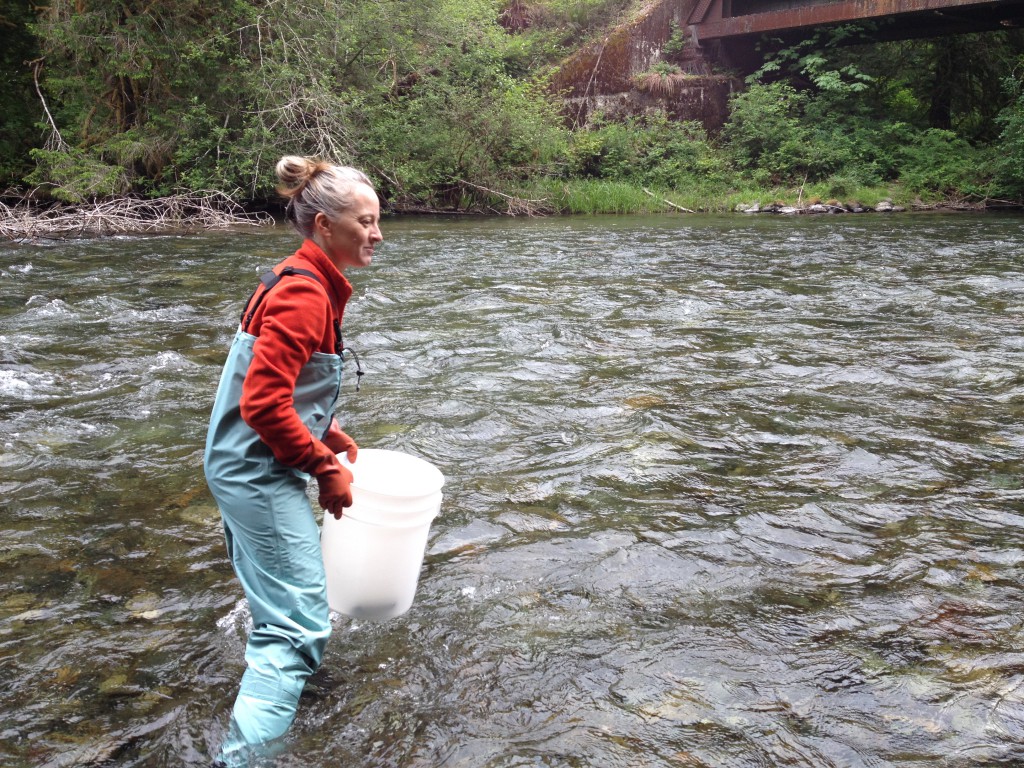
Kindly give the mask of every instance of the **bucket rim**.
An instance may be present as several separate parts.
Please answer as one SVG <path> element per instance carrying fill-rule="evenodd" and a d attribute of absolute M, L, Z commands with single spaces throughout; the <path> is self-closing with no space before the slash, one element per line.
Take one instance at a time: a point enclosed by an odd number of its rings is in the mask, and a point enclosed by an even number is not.
<path fill-rule="evenodd" d="M 407 499 L 427 497 L 440 492 L 445 483 L 446 479 L 442 472 L 435 465 L 423 458 L 410 453 L 391 449 L 367 448 L 360 448 L 355 463 L 349 462 L 346 453 L 337 454 L 340 462 L 353 473 L 352 488 L 385 497 Z M 373 480 L 360 482 L 359 469 L 359 460 L 368 456 L 373 460 L 390 458 L 394 461 L 406 464 L 406 468 L 413 467 L 422 474 L 425 481 L 423 487 L 412 492 L 402 493 L 393 492 L 390 488 L 386 490 L 374 486 Z"/>

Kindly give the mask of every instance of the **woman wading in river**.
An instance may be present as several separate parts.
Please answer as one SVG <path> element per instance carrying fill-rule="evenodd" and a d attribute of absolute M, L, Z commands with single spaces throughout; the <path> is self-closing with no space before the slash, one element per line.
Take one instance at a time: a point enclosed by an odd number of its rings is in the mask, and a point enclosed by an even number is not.
<path fill-rule="evenodd" d="M 378 198 L 368 178 L 357 170 L 298 157 L 285 157 L 276 165 L 281 191 L 288 199 L 287 217 L 305 239 L 300 248 L 265 275 L 246 306 L 223 371 L 209 427 L 204 463 L 207 481 L 221 511 L 229 556 L 248 599 L 253 621 L 245 656 L 247 664 L 217 765 L 245 765 L 258 748 L 283 735 L 292 723 L 306 679 L 318 668 L 331 629 L 317 523 L 305 492 L 310 475 L 318 481 L 320 506 L 338 518 L 351 502 L 351 474 L 335 456 L 344 451 L 350 461 L 356 461 L 357 444 L 341 430 L 333 415 L 340 387 L 343 345 L 340 322 L 352 289 L 343 271 L 369 265 L 376 245 L 381 242 Z"/>

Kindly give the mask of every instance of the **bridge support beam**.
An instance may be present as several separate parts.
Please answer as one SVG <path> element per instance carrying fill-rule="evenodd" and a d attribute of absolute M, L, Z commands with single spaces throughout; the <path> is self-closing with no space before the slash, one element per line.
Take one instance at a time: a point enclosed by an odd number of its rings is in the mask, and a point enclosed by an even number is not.
<path fill-rule="evenodd" d="M 614 30 L 602 40 L 582 49 L 565 61 L 552 81 L 552 89 L 562 96 L 567 117 L 571 124 L 584 125 L 598 113 L 610 119 L 641 115 L 657 110 L 665 112 L 671 119 L 701 122 L 708 131 L 720 129 L 727 117 L 729 96 L 743 85 L 731 74 L 722 74 L 692 41 L 670 57 L 662 53 L 673 28 L 683 29 L 698 0 L 662 0 L 649 8 L 642 18 Z M 653 69 L 660 62 L 674 65 L 680 72 L 657 75 Z"/>

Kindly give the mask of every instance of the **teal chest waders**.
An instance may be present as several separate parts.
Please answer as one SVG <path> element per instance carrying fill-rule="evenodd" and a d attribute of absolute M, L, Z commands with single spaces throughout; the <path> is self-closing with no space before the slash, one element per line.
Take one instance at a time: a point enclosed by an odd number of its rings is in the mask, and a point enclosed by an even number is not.
<path fill-rule="evenodd" d="M 253 748 L 282 736 L 292 724 L 306 679 L 318 668 L 331 630 L 318 526 L 306 493 L 309 475 L 281 464 L 239 413 L 243 382 L 253 359 L 254 336 L 246 331 L 259 302 L 281 278 L 297 273 L 320 279 L 314 273 L 286 267 L 279 276 L 270 271 L 262 279 L 266 289 L 243 317 L 224 366 L 211 417 L 204 459 L 205 476 L 222 515 L 228 554 L 248 600 L 254 626 L 244 654 L 247 663 L 219 759 L 226 766 L 247 765 Z M 331 423 L 340 388 L 342 363 L 340 326 L 336 325 L 337 354 L 315 352 L 297 377 L 293 397 L 295 410 L 312 435 L 320 439 Z"/>

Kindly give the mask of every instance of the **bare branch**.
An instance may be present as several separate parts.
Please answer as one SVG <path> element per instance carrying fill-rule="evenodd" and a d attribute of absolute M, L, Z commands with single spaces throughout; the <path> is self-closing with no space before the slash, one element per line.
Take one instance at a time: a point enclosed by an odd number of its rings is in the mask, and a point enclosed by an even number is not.
<path fill-rule="evenodd" d="M 548 212 L 545 199 L 534 200 L 526 199 L 514 196 L 457 178 L 452 180 L 464 186 L 496 196 L 506 201 L 507 207 L 507 215 L 514 216 L 520 215 L 533 216 L 543 215 Z"/>
<path fill-rule="evenodd" d="M 51 136 L 47 141 L 47 147 L 56 151 L 67 152 L 70 148 L 63 138 L 48 107 L 39 82 L 39 71 L 44 60 L 42 57 L 29 62 L 32 67 L 35 88 L 43 107 L 48 120 L 52 128 L 53 132 Z"/>
<path fill-rule="evenodd" d="M 44 207 L 27 202 L 11 207 L 0 201 L 0 236 L 13 240 L 55 239 L 59 240 L 86 236 L 229 229 L 239 227 L 262 226 L 273 224 L 273 219 L 269 214 L 247 212 L 227 194 L 220 192 L 181 193 L 153 200 L 118 198 L 86 205 Z"/>

